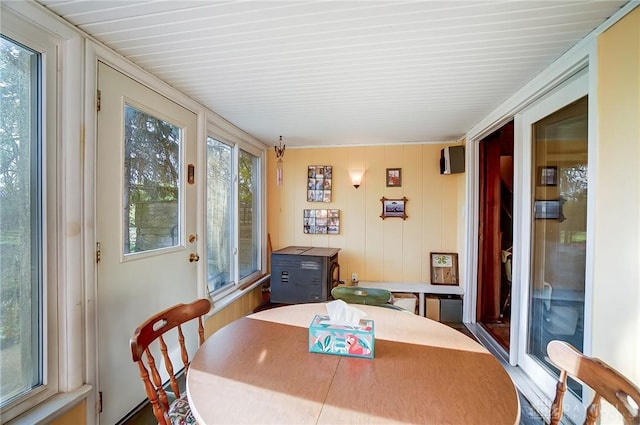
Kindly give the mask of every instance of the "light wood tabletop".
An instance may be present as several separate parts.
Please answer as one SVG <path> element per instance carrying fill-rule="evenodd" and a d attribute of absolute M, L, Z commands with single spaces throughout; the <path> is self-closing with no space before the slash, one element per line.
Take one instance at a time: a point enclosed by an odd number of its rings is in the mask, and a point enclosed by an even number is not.
<path fill-rule="evenodd" d="M 207 339 L 194 356 L 187 377 L 187 394 L 194 414 L 200 425 L 229 424 L 409 424 L 518 424 L 520 416 L 519 400 L 514 384 L 500 363 L 482 346 L 455 329 L 420 316 L 381 307 L 359 305 L 375 323 L 375 358 L 367 359 L 308 352 L 308 327 L 315 314 L 327 314 L 324 302 L 286 306 L 263 311 L 240 319 L 226 326 Z"/>

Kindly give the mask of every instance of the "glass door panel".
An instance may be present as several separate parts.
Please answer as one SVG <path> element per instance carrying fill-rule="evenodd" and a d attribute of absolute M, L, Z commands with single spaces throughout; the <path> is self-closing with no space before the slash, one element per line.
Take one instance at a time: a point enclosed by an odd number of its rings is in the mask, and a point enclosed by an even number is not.
<path fill-rule="evenodd" d="M 588 121 L 587 96 L 532 124 L 533 164 L 532 171 L 532 201 L 533 207 L 531 249 L 531 282 L 529 294 L 529 326 L 527 352 L 543 367 L 555 372 L 546 359 L 546 347 L 549 341 L 556 339 L 567 341 L 582 351 L 584 335 L 584 305 L 586 238 L 588 145 L 587 141 Z"/>
<path fill-rule="evenodd" d="M 514 213 L 523 225 L 514 227 L 514 246 L 521 253 L 522 263 L 518 263 L 514 278 L 520 282 L 517 288 L 517 333 L 512 333 L 512 347 L 517 347 L 511 358 L 529 377 L 549 400 L 553 398 L 559 372 L 547 360 L 547 344 L 554 339 L 567 341 L 584 352 L 585 318 L 585 293 L 587 244 L 588 166 L 589 151 L 588 74 L 583 71 L 516 117 L 517 138 L 522 139 L 522 147 L 517 159 L 521 165 L 516 174 L 521 183 L 522 193 L 517 199 L 518 210 Z M 570 382 L 570 390 L 565 397 L 565 413 L 576 423 L 583 421 L 582 390 L 579 384 Z"/>
<path fill-rule="evenodd" d="M 533 124 L 533 170 L 532 183 L 533 202 L 530 309 L 528 352 L 542 363 L 546 365 L 547 344 L 553 339 L 563 339 L 582 351 L 584 335 L 584 290 L 587 218 L 587 98 L 585 97 Z"/>

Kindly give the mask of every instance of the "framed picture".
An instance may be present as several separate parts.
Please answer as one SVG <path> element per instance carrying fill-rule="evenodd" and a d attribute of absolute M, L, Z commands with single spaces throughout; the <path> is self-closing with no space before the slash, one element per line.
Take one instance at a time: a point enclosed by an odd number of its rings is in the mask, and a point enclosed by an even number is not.
<path fill-rule="evenodd" d="M 386 171 L 386 186 L 389 187 L 401 187 L 402 182 L 401 173 L 401 168 L 387 168 Z"/>
<path fill-rule="evenodd" d="M 538 168 L 538 177 L 537 186 L 557 186 L 558 172 L 557 166 L 542 166 Z"/>
<path fill-rule="evenodd" d="M 458 272 L 458 257 L 457 253 L 430 253 L 430 265 L 431 283 L 435 285 L 459 285 Z"/>
<path fill-rule="evenodd" d="M 330 203 L 332 195 L 332 166 L 312 165 L 308 167 L 307 194 L 307 202 L 321 202 Z"/>
<path fill-rule="evenodd" d="M 408 216 L 406 213 L 406 202 L 409 200 L 405 197 L 398 199 L 388 199 L 384 197 L 379 200 L 382 202 L 382 214 L 379 216 L 383 219 L 390 217 L 395 217 L 402 218 L 404 221 Z"/>
<path fill-rule="evenodd" d="M 303 209 L 303 232 L 306 234 L 339 234 L 340 230 L 340 209 Z"/>
<path fill-rule="evenodd" d="M 534 219 L 556 219 L 561 221 L 565 218 L 562 211 L 563 200 L 543 200 L 539 201 L 534 201 Z"/>

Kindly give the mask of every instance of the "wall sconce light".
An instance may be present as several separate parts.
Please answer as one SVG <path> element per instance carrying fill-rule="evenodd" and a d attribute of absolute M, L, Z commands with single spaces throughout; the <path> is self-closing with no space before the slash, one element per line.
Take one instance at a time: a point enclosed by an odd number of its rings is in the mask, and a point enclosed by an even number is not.
<path fill-rule="evenodd" d="M 360 186 L 365 170 L 359 169 L 355 170 L 349 170 L 349 172 L 352 182 L 353 186 L 357 189 Z"/>

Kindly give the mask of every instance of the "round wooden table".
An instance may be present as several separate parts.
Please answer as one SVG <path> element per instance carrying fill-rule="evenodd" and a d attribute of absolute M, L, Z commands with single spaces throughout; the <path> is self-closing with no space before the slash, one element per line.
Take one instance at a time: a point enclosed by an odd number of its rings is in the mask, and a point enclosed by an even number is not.
<path fill-rule="evenodd" d="M 187 377 L 187 394 L 194 414 L 200 425 L 229 424 L 392 424 L 519 424 L 520 408 L 516 388 L 501 364 L 482 346 L 458 331 L 440 323 L 415 315 L 382 307 L 360 306 L 375 323 L 375 359 L 365 359 L 308 352 L 308 327 L 315 314 L 327 314 L 324 302 L 286 306 L 263 311 L 240 319 L 226 326 L 207 339 L 194 356 Z"/>

